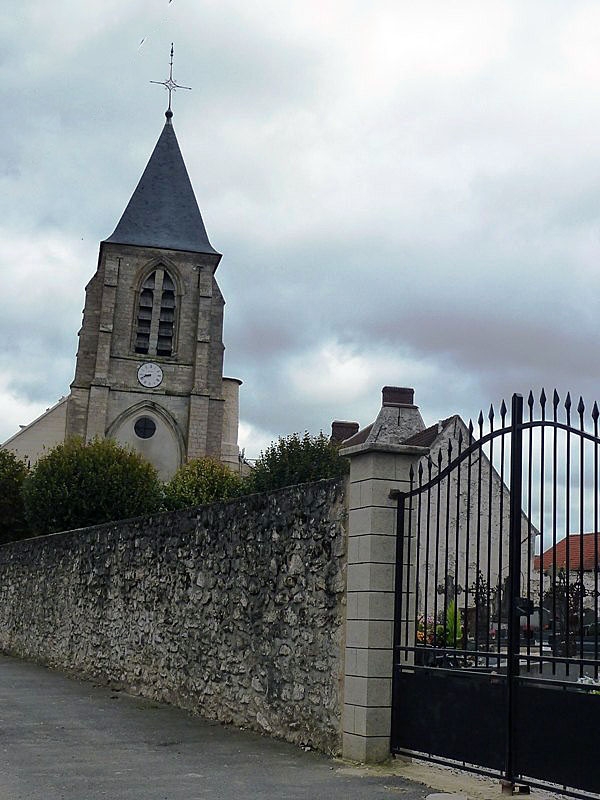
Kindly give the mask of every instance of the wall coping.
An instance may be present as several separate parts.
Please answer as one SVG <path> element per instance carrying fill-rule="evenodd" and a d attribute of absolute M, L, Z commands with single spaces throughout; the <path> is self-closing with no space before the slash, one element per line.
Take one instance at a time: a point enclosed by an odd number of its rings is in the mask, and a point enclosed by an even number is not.
<path fill-rule="evenodd" d="M 415 455 L 424 456 L 429 454 L 431 448 L 421 446 L 390 443 L 374 442 L 372 443 L 363 443 L 340 449 L 340 455 L 348 457 L 370 452 L 387 453 L 391 453 L 401 455 Z"/>

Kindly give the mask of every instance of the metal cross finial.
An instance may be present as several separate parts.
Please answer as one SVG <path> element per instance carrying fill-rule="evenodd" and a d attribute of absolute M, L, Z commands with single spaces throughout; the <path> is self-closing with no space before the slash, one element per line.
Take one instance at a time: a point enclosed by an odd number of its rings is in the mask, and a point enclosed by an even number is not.
<path fill-rule="evenodd" d="M 173 62 L 174 48 L 172 42 L 171 46 L 170 57 L 170 69 L 169 78 L 162 82 L 154 81 L 149 81 L 152 83 L 162 85 L 168 90 L 169 96 L 168 108 L 166 114 L 165 114 L 168 120 L 173 116 L 171 105 L 172 93 L 177 89 L 182 89 L 191 90 L 191 87 L 187 87 L 179 85 L 173 79 Z"/>

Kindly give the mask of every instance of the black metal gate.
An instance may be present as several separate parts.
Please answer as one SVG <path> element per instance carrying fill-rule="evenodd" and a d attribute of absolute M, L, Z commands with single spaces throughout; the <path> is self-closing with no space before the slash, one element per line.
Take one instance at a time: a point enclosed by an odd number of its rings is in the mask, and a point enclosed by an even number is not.
<path fill-rule="evenodd" d="M 499 775 L 511 784 L 552 786 L 576 796 L 600 795 L 600 641 L 599 586 L 600 445 L 597 403 L 588 416 L 582 399 L 573 410 L 569 394 L 562 402 L 555 391 L 550 402 L 543 391 L 537 402 L 530 392 L 525 419 L 523 397 L 514 394 L 510 418 L 504 401 L 497 416 L 491 407 L 486 422 L 480 413 L 476 429 L 455 417 L 440 426 L 429 457 L 412 470 L 410 490 L 399 494 L 392 736 L 392 751 L 460 765 L 476 771 Z"/>

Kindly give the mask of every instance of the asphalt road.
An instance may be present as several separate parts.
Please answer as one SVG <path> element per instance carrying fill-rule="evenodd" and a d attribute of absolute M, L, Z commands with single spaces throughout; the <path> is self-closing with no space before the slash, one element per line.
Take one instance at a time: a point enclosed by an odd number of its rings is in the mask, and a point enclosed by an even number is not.
<path fill-rule="evenodd" d="M 257 734 L 206 721 L 178 709 L 80 681 L 30 663 L 0 655 L 0 800 L 200 800 L 223 800 L 249 798 L 260 800 L 339 800 L 380 800 L 400 797 L 404 800 L 421 800 L 432 790 L 394 775 L 364 775 L 342 763 Z"/>

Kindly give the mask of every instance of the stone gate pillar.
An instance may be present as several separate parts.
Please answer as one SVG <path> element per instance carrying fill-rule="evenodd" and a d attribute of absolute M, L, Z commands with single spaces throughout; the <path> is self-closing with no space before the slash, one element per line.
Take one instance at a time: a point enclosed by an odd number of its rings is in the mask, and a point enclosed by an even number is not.
<path fill-rule="evenodd" d="M 396 500 L 389 498 L 392 490 L 408 491 L 410 466 L 429 452 L 429 448 L 405 443 L 425 428 L 417 407 L 413 403 L 413 390 L 386 386 L 383 391 L 383 406 L 374 424 L 345 442 L 341 453 L 350 458 L 346 639 L 343 721 L 343 757 L 362 762 L 384 761 L 389 757 L 390 749 L 396 543 Z"/>

